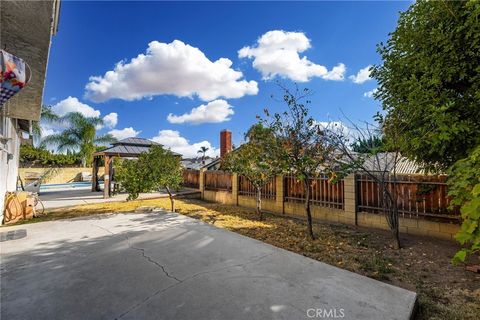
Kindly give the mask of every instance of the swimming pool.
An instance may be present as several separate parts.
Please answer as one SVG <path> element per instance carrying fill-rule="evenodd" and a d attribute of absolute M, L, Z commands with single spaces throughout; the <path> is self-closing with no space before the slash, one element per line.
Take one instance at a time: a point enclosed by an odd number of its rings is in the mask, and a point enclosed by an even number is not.
<path fill-rule="evenodd" d="M 53 184 L 42 184 L 40 187 L 40 191 L 43 191 L 55 189 L 68 189 L 83 188 L 87 188 L 91 186 L 91 182 L 71 182 L 73 183 Z M 99 185 L 103 185 L 102 181 Z"/>

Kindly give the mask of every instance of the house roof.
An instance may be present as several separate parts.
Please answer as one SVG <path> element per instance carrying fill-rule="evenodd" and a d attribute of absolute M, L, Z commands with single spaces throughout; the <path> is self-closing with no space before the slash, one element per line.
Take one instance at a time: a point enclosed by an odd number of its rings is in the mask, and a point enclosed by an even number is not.
<path fill-rule="evenodd" d="M 127 146 L 127 145 L 132 146 L 148 146 L 148 147 L 152 145 L 160 145 L 159 143 L 143 138 L 133 137 L 129 137 L 131 138 L 126 138 L 112 144 L 114 146 L 118 145 L 122 145 Z"/>
<path fill-rule="evenodd" d="M 375 156 L 373 155 L 366 158 L 363 165 L 366 170 L 371 171 L 386 171 L 393 172 L 395 160 L 395 153 L 391 152 L 386 152 L 384 153 L 380 153 Z M 402 175 L 403 174 L 407 175 L 416 174 L 428 174 L 420 165 L 413 161 L 412 161 L 405 157 L 400 155 L 396 162 L 396 174 Z M 204 168 L 209 171 L 212 168 L 217 169 L 220 162 L 221 162 L 221 158 L 217 158 L 211 162 L 204 165 L 200 168 Z M 354 157 L 360 156 L 358 153 L 353 153 Z M 233 152 L 239 148 L 237 148 L 231 151 Z"/>
<path fill-rule="evenodd" d="M 95 153 L 94 156 L 99 156 L 104 155 L 126 157 L 138 157 L 141 153 L 148 152 L 152 145 L 156 145 L 161 146 L 161 145 L 153 141 L 142 138 L 132 137 L 130 138 L 126 138 L 112 144 L 112 147 L 103 150 Z M 176 156 L 181 156 L 179 153 L 171 152 Z"/>
<path fill-rule="evenodd" d="M 211 162 L 215 160 L 216 159 L 214 159 L 207 157 L 203 160 L 203 162 L 201 158 L 191 159 L 183 159 L 181 162 L 182 166 L 187 169 L 191 169 L 198 170 L 202 168 L 203 167 L 208 166 Z"/>
<path fill-rule="evenodd" d="M 392 172 L 395 167 L 396 174 L 426 174 L 425 170 L 423 170 L 421 166 L 405 157 L 400 155 L 396 161 L 396 167 L 395 164 L 395 152 L 386 152 L 384 153 L 380 153 L 375 156 L 371 156 L 366 159 L 364 165 L 367 170 L 372 171 L 387 171 Z"/>
<path fill-rule="evenodd" d="M 23 59 L 28 65 L 31 71 L 31 79 L 21 91 L 5 103 L 6 116 L 12 118 L 38 121 L 40 117 L 45 78 L 51 40 L 51 36 L 55 34 L 57 30 L 60 10 L 60 0 L 30 1 L 0 1 L 0 19 L 1 23 L 0 32 L 0 47 L 7 52 Z"/>

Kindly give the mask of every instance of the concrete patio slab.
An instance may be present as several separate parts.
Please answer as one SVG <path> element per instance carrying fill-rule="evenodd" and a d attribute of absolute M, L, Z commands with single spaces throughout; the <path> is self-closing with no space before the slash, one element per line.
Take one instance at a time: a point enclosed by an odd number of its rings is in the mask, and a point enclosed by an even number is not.
<path fill-rule="evenodd" d="M 27 237 L 1 243 L 1 319 L 248 319 L 313 319 L 317 318 L 368 319 L 410 319 L 416 299 L 415 293 L 355 274 L 177 214 L 162 212 L 144 214 L 126 214 L 102 215 L 1 228 L 1 232 L 26 229 Z"/>

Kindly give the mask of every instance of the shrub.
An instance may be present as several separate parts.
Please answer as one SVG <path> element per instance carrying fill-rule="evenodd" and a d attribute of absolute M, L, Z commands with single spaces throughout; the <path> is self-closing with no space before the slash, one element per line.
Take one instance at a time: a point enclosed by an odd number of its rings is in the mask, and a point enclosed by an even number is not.
<path fill-rule="evenodd" d="M 45 166 L 57 166 L 61 167 L 66 166 L 78 166 L 82 163 L 80 157 L 76 154 L 55 154 L 44 148 L 37 148 L 30 145 L 22 145 L 20 149 L 20 167 Z"/>

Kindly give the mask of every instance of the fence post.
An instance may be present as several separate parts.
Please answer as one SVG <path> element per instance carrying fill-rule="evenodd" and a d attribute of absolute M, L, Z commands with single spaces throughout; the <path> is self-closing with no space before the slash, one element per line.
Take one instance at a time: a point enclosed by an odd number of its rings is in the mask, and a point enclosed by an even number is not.
<path fill-rule="evenodd" d="M 355 173 L 351 173 L 344 178 L 344 206 L 345 222 L 349 224 L 357 225 L 357 217 L 356 206 L 357 202 L 356 195 L 356 177 Z"/>
<path fill-rule="evenodd" d="M 236 173 L 232 173 L 231 177 L 232 179 L 232 195 L 231 193 L 232 201 L 233 203 L 238 206 L 238 174 Z"/>
<path fill-rule="evenodd" d="M 283 175 L 277 175 L 275 178 L 276 189 L 276 194 L 275 205 L 277 209 L 277 211 L 279 211 L 283 214 L 285 214 L 284 205 L 284 179 Z"/>
<path fill-rule="evenodd" d="M 199 190 L 201 193 L 201 199 L 204 199 L 205 181 L 204 176 L 205 176 L 204 174 L 206 170 L 205 168 L 201 168 L 199 174 Z"/>

